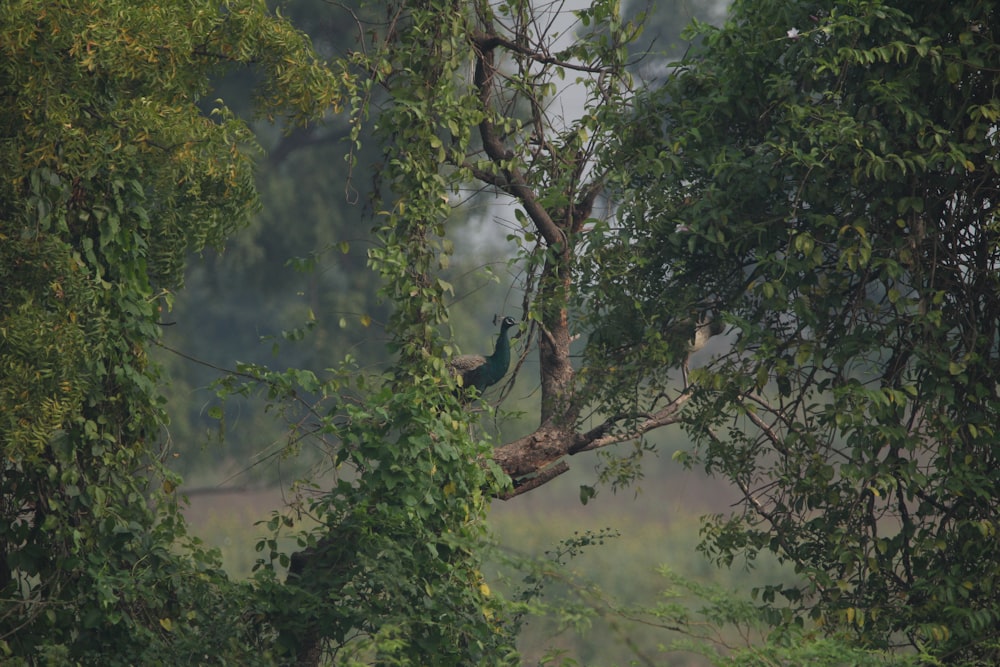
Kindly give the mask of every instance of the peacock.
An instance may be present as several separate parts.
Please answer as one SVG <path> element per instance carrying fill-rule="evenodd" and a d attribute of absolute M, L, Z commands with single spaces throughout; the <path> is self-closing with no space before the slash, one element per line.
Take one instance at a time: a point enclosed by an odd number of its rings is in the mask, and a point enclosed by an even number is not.
<path fill-rule="evenodd" d="M 500 333 L 495 346 L 494 352 L 489 356 L 471 354 L 457 356 L 450 361 L 450 368 L 453 374 L 460 379 L 461 388 L 475 387 L 479 393 L 500 381 L 507 372 L 510 362 L 510 344 L 507 331 L 517 323 L 514 319 L 508 316 L 503 318 L 500 324 Z"/>

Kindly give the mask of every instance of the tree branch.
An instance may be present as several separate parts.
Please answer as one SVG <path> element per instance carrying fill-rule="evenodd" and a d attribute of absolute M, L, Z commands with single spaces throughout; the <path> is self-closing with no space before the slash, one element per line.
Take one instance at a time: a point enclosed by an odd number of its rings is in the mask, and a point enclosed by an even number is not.
<path fill-rule="evenodd" d="M 494 48 L 504 42 L 497 36 L 494 40 L 484 37 L 472 40 L 477 52 L 474 83 L 478 92 L 484 115 L 479 125 L 480 136 L 486 155 L 496 166 L 502 176 L 502 180 L 486 177 L 483 181 L 496 185 L 520 201 L 540 234 L 549 246 L 560 243 L 565 235 L 544 207 L 538 201 L 536 195 L 517 167 L 512 164 L 514 155 L 502 142 L 489 115 L 493 93 L 493 78 L 496 72 Z"/>
<path fill-rule="evenodd" d="M 559 59 L 546 53 L 541 53 L 504 38 L 494 33 L 477 32 L 472 34 L 472 41 L 482 51 L 491 51 L 499 47 L 526 57 L 535 62 L 545 65 L 551 65 L 562 68 L 583 73 L 602 74 L 609 71 L 608 67 L 588 65 Z"/>
<path fill-rule="evenodd" d="M 683 394 L 655 413 L 651 414 L 634 428 L 624 432 L 613 432 L 614 427 L 619 418 L 612 418 L 585 433 L 578 433 L 571 427 L 561 427 L 547 422 L 532 433 L 497 448 L 494 453 L 494 460 L 515 482 L 515 490 L 500 497 L 506 500 L 543 485 L 569 469 L 564 457 L 613 445 L 640 437 L 653 430 L 679 421 L 682 407 L 690 399 L 690 394 Z"/>
<path fill-rule="evenodd" d="M 541 471 L 534 477 L 526 478 L 515 485 L 512 490 L 499 496 L 500 499 L 507 500 L 532 490 L 541 486 L 569 470 L 569 465 L 563 461 L 559 461 L 549 467 Z"/>
<path fill-rule="evenodd" d="M 613 423 L 610 419 L 594 429 L 578 436 L 577 440 L 567 453 L 572 454 L 594 450 L 638 438 L 651 431 L 661 427 L 676 423 L 680 420 L 680 414 L 682 406 L 690 399 L 690 394 L 683 394 L 658 411 L 650 415 L 633 429 L 623 433 L 614 433 L 610 432 Z"/>

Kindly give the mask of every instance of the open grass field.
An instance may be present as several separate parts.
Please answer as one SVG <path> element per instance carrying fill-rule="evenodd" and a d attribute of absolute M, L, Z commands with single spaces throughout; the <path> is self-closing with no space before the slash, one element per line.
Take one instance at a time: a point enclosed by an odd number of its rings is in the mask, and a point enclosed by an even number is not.
<path fill-rule="evenodd" d="M 627 620 L 613 610 L 622 606 L 648 606 L 664 600 L 663 593 L 668 584 L 656 571 L 662 565 L 690 579 L 745 593 L 762 574 L 774 574 L 774 563 L 759 563 L 754 571 L 739 567 L 720 571 L 697 551 L 701 515 L 727 510 L 736 498 L 729 489 L 696 473 L 678 472 L 655 480 L 646 478 L 638 495 L 631 489 L 616 495 L 605 489 L 584 507 L 577 498 L 582 472 L 577 472 L 533 492 L 508 502 L 496 502 L 491 511 L 491 524 L 501 549 L 517 556 L 539 557 L 576 533 L 609 529 L 619 534 L 601 546 L 591 547 L 570 561 L 567 572 L 546 589 L 546 602 L 578 610 L 570 615 L 532 620 L 522 634 L 521 647 L 526 664 L 538 664 L 547 649 L 558 648 L 583 665 L 649 664 L 683 667 L 706 665 L 704 659 L 685 652 L 661 653 L 659 647 L 673 638 L 666 630 Z M 187 514 L 193 533 L 210 545 L 220 549 L 226 569 L 235 577 L 248 577 L 258 555 L 253 545 L 269 533 L 263 522 L 286 503 L 282 491 L 274 488 L 247 492 L 212 490 L 192 495 Z M 520 574 L 507 572 L 498 567 L 485 573 L 494 590 L 512 592 L 520 585 Z"/>

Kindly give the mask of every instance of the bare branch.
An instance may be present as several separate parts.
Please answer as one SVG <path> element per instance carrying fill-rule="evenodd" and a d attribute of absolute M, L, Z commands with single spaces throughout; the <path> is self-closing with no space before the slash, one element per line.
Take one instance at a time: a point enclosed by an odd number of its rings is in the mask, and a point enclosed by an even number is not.
<path fill-rule="evenodd" d="M 576 441 L 569 451 L 570 454 L 593 450 L 627 441 L 636 439 L 653 430 L 679 422 L 681 409 L 690 398 L 690 394 L 683 394 L 658 411 L 650 415 L 633 429 L 623 433 L 615 433 L 609 431 L 614 422 L 609 420 L 592 430 L 578 436 Z"/>
<path fill-rule="evenodd" d="M 480 134 L 485 153 L 496 166 L 502 179 L 496 177 L 483 180 L 494 183 L 504 191 L 518 199 L 542 236 L 549 245 L 554 245 L 564 240 L 564 234 L 545 208 L 539 203 L 536 194 L 528 184 L 520 171 L 512 163 L 515 154 L 503 144 L 489 115 L 493 94 L 493 78 L 496 73 L 494 49 L 496 45 L 489 40 L 476 40 L 477 55 L 474 80 L 484 111 L 484 117 L 479 126 Z"/>
<path fill-rule="evenodd" d="M 481 32 L 472 35 L 473 43 L 482 51 L 492 51 L 499 47 L 526 57 L 535 62 L 545 65 L 551 65 L 569 70 L 586 73 L 601 74 L 608 72 L 609 68 L 602 66 L 595 66 L 558 59 L 546 53 L 541 53 L 504 38 L 496 34 L 488 34 Z"/>

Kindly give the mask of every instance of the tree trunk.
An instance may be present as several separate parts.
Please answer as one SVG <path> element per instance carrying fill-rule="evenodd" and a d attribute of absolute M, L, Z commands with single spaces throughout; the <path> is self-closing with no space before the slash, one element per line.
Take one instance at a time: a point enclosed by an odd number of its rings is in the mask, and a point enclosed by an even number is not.
<path fill-rule="evenodd" d="M 574 373 L 569 354 L 571 337 L 567 307 L 570 287 L 570 271 L 568 263 L 568 250 L 550 247 L 541 278 L 539 294 L 544 296 L 544 301 L 541 305 L 541 334 L 539 340 L 539 350 L 541 393 L 541 410 L 540 423 L 544 425 L 550 422 L 559 426 L 570 426 L 576 419 L 574 404 L 571 398 Z"/>

